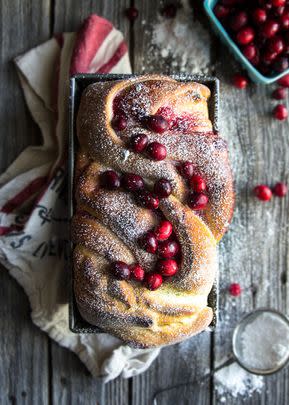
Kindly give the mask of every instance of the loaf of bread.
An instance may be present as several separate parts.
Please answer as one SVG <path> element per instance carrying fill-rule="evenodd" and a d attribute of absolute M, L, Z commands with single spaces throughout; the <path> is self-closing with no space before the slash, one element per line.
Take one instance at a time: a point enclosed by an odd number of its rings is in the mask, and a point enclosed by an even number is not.
<path fill-rule="evenodd" d="M 204 330 L 212 322 L 213 312 L 207 302 L 216 275 L 217 265 L 217 244 L 224 234 L 232 217 L 234 202 L 233 182 L 226 143 L 213 130 L 208 111 L 208 100 L 211 92 L 206 86 L 193 82 L 179 82 L 167 76 L 150 75 L 124 80 L 94 83 L 87 87 L 82 96 L 77 118 L 77 134 L 79 142 L 74 174 L 75 212 L 72 221 L 74 292 L 80 314 L 88 322 L 99 327 L 135 347 L 143 348 L 160 346 L 180 341 Z"/>

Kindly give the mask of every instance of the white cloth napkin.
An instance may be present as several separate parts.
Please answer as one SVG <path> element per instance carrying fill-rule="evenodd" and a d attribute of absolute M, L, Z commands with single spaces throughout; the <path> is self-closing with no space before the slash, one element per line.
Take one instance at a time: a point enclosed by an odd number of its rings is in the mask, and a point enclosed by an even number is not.
<path fill-rule="evenodd" d="M 42 133 L 43 142 L 42 146 L 30 146 L 24 151 L 0 178 L 0 261 L 23 287 L 30 300 L 32 321 L 61 345 L 75 352 L 94 376 L 102 376 L 104 383 L 120 375 L 127 378 L 145 371 L 159 353 L 158 349 L 151 350 L 133 349 L 125 345 L 119 340 L 107 334 L 73 334 L 68 327 L 68 279 L 70 270 L 66 266 L 68 251 L 66 184 L 66 166 L 68 91 L 68 76 L 77 72 L 124 73 L 131 73 L 127 49 L 122 34 L 105 19 L 92 15 L 86 20 L 78 33 L 65 33 L 29 51 L 15 60 L 28 108 Z"/>

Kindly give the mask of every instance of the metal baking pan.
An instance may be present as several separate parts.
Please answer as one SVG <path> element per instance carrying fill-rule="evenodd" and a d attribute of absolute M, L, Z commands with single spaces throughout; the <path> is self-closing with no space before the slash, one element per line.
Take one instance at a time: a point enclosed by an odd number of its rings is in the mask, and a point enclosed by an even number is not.
<path fill-rule="evenodd" d="M 69 116 L 69 133 L 68 166 L 68 184 L 69 218 L 73 217 L 74 209 L 73 184 L 74 166 L 75 154 L 77 150 L 78 144 L 76 133 L 76 118 L 80 102 L 81 96 L 86 87 L 93 83 L 128 79 L 129 78 L 140 76 L 141 75 L 127 74 L 77 74 L 70 79 Z M 169 76 L 181 82 L 185 82 L 194 81 L 206 85 L 211 91 L 211 96 L 208 103 L 210 120 L 213 124 L 214 131 L 218 132 L 219 91 L 219 81 L 214 77 L 198 75 L 193 75 L 175 74 Z M 103 333 L 99 328 L 86 322 L 81 316 L 78 310 L 74 294 L 73 283 L 74 278 L 73 273 L 73 268 L 72 255 L 73 245 L 71 241 L 70 248 L 70 255 L 69 270 L 71 275 L 70 282 L 69 320 L 69 326 L 71 331 L 75 333 Z M 208 305 L 214 310 L 214 316 L 209 329 L 214 329 L 217 323 L 218 311 L 218 294 L 219 290 L 218 281 L 218 274 L 208 298 Z"/>

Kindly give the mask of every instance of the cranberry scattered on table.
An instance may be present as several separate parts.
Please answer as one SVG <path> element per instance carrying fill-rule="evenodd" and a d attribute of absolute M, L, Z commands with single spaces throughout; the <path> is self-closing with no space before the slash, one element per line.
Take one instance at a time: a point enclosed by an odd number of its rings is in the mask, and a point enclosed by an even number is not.
<path fill-rule="evenodd" d="M 280 182 L 278 184 L 277 182 L 273 188 L 273 193 L 278 197 L 283 197 L 287 194 L 288 190 L 288 186 L 284 183 Z"/>
<path fill-rule="evenodd" d="M 236 88 L 242 89 L 246 88 L 249 82 L 247 77 L 245 75 L 236 73 L 233 78 L 233 83 Z"/>
<path fill-rule="evenodd" d="M 273 111 L 273 114 L 276 119 L 281 121 L 285 120 L 288 116 L 288 111 L 285 105 L 281 104 L 280 104 L 276 106 Z"/>
<path fill-rule="evenodd" d="M 276 89 L 272 92 L 272 98 L 276 99 L 277 100 L 281 100 L 286 98 L 287 93 L 285 88 L 281 87 Z"/>
<path fill-rule="evenodd" d="M 270 188 L 266 185 L 262 184 L 257 186 L 254 188 L 254 193 L 256 197 L 260 200 L 265 202 L 270 200 L 272 196 L 272 192 Z"/>
<path fill-rule="evenodd" d="M 133 7 L 130 7 L 126 9 L 125 12 L 126 17 L 132 22 L 136 19 L 137 19 L 139 13 L 137 8 Z"/>
<path fill-rule="evenodd" d="M 283 182 L 277 182 L 272 189 L 266 185 L 264 184 L 259 185 L 254 188 L 254 193 L 257 198 L 262 201 L 268 201 L 272 198 L 273 194 L 278 197 L 285 197 L 288 191 L 288 186 Z"/>
<path fill-rule="evenodd" d="M 283 87 L 288 88 L 289 88 L 289 74 L 287 74 L 285 75 L 277 81 L 278 84 Z"/>
<path fill-rule="evenodd" d="M 170 19 L 175 17 L 177 13 L 177 8 L 178 8 L 176 4 L 172 3 L 168 4 L 161 10 L 161 15 L 166 18 Z"/>
<path fill-rule="evenodd" d="M 241 295 L 242 290 L 240 284 L 238 283 L 232 283 L 229 287 L 229 292 L 231 295 L 236 297 Z"/>

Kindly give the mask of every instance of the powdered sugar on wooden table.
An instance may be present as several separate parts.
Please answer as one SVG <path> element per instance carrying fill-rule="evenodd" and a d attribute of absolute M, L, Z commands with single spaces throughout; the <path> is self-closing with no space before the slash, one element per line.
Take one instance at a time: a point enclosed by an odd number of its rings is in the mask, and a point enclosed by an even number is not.
<path fill-rule="evenodd" d="M 179 9 L 175 18 L 169 19 L 159 16 L 158 21 L 152 28 L 152 46 L 151 53 L 155 54 L 154 50 L 158 52 L 158 56 L 170 62 L 171 66 L 179 71 L 189 73 L 207 73 L 211 69 L 210 58 L 210 45 L 209 35 L 207 31 L 200 23 L 194 19 L 191 8 L 187 5 L 187 1 L 182 1 L 182 8 Z"/>
<path fill-rule="evenodd" d="M 219 370 L 215 375 L 216 389 L 217 393 L 219 397 L 219 402 L 224 403 L 228 403 L 228 394 L 235 398 L 239 396 L 246 396 L 246 398 L 251 397 L 254 392 L 260 392 L 264 386 L 263 377 L 251 374 L 247 372 L 236 363 L 232 363 L 232 364 Z"/>

